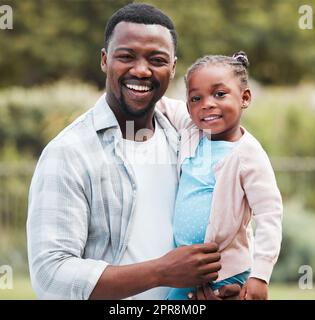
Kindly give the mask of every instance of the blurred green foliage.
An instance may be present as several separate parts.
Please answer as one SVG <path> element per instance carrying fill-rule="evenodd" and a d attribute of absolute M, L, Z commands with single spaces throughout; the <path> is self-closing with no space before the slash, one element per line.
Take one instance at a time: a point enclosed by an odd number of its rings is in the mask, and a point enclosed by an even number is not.
<path fill-rule="evenodd" d="M 280 159 L 279 163 L 274 162 L 278 181 L 284 199 L 287 203 L 284 218 L 284 233 L 282 251 L 273 276 L 273 281 L 295 281 L 299 278 L 298 269 L 300 265 L 315 265 L 315 252 L 313 235 L 315 204 L 314 188 L 315 182 L 315 170 L 311 168 L 315 152 L 315 93 L 314 86 L 304 84 L 315 77 L 315 30 L 302 30 L 298 28 L 299 6 L 306 3 L 302 0 L 260 0 L 249 2 L 245 0 L 149 0 L 145 2 L 155 4 L 173 18 L 179 35 L 177 75 L 182 76 L 189 65 L 200 56 L 213 53 L 230 54 L 241 49 L 248 53 L 251 64 L 250 75 L 261 83 L 277 85 L 272 87 L 262 87 L 252 80 L 254 100 L 251 107 L 244 113 L 243 125 L 256 136 L 273 160 Z M 104 86 L 104 75 L 99 69 L 100 50 L 103 46 L 103 34 L 107 18 L 118 8 L 132 1 L 124 0 L 6 0 L 5 4 L 12 5 L 14 17 L 14 30 L 0 30 L 0 121 L 0 264 L 11 264 L 19 274 L 27 271 L 25 228 L 28 189 L 35 163 L 45 145 L 62 129 L 76 117 L 94 104 L 100 94 L 95 85 L 100 88 Z M 279 84 L 296 84 L 300 82 L 305 83 L 295 87 L 280 87 Z M 300 163 L 297 157 L 310 158 L 310 168 L 306 162 Z M 294 158 L 288 165 L 283 162 L 283 157 Z M 315 0 L 307 1 L 315 11 Z"/>
<path fill-rule="evenodd" d="M 254 134 L 263 146 L 269 155 L 274 156 L 299 157 L 311 157 L 315 156 L 315 132 L 314 128 L 315 120 L 315 90 L 314 86 L 310 86 L 282 87 L 271 87 L 265 88 L 260 86 L 254 82 L 250 82 L 253 97 L 250 107 L 243 112 L 242 122 L 248 130 Z"/>
<path fill-rule="evenodd" d="M 197 58 L 206 54 L 231 54 L 236 51 L 243 50 L 247 52 L 252 65 L 251 73 L 254 78 L 265 84 L 295 84 L 302 80 L 314 79 L 315 73 L 315 30 L 299 30 L 299 6 L 305 4 L 305 0 L 258 0 L 254 1 L 240 0 L 148 0 L 144 2 L 153 4 L 167 13 L 174 21 L 179 37 L 178 60 L 177 75 L 182 76 L 188 66 Z M 7 0 L 6 3 L 12 5 L 14 16 L 14 30 L 0 31 L 0 86 L 22 85 L 29 86 L 66 77 L 70 77 L 96 83 L 100 88 L 104 86 L 104 76 L 100 71 L 100 50 L 103 46 L 104 30 L 108 17 L 121 6 L 132 1 L 122 0 Z M 307 4 L 315 10 L 315 0 L 308 0 Z"/>
<path fill-rule="evenodd" d="M 48 85 L 44 85 L 28 88 L 14 87 L 0 90 L 0 159 L 5 160 L 5 154 L 17 152 L 16 158 L 20 158 L 23 153 L 23 158 L 37 159 L 44 146 L 63 128 L 79 115 L 93 105 L 101 93 L 94 86 L 75 81 L 63 80 Z M 315 153 L 315 87 L 306 85 L 293 88 L 273 87 L 268 88 L 259 86 L 254 81 L 251 85 L 253 93 L 253 100 L 251 105 L 243 114 L 242 124 L 257 137 L 270 156 L 275 157 L 313 157 Z"/>
<path fill-rule="evenodd" d="M 315 155 L 315 91 L 313 86 L 302 86 L 294 88 L 282 88 L 278 87 L 268 88 L 262 87 L 253 82 L 253 103 L 244 113 L 242 124 L 257 137 L 272 159 L 276 169 L 278 180 L 284 199 L 289 199 L 293 196 L 298 195 L 302 197 L 305 206 L 315 210 L 315 203 L 314 190 L 310 187 L 315 185 L 315 174 L 314 161 L 310 161 L 311 167 L 299 163 L 299 157 L 312 159 Z M 43 85 L 27 89 L 17 87 L 0 90 L 0 161 L 20 167 L 31 161 L 35 162 L 46 144 L 61 130 L 76 117 L 94 104 L 100 94 L 95 87 L 77 82 L 63 80 L 49 85 Z M 25 181 L 14 180 L 6 183 L 6 190 L 22 194 L 26 193 Z M 283 160 L 290 157 L 289 168 Z"/>
<path fill-rule="evenodd" d="M 35 87 L 28 89 L 15 87 L 8 89 L 0 90 L 0 159 L 4 160 L 6 148 L 16 148 L 19 153 L 16 158 L 26 158 L 36 159 L 39 155 L 43 148 L 58 132 L 89 107 L 93 106 L 99 95 L 97 89 L 91 85 L 67 81 L 61 81 L 53 84 Z M 11 157 L 10 161 L 14 160 Z"/>
<path fill-rule="evenodd" d="M 0 233 L 11 228 L 20 230 L 25 228 L 28 191 L 35 163 L 46 144 L 60 131 L 76 117 L 94 104 L 100 94 L 96 88 L 86 84 L 62 81 L 51 85 L 47 85 L 28 89 L 16 87 L 0 91 L 0 216 Z"/>
<path fill-rule="evenodd" d="M 72 77 L 92 81 L 104 87 L 104 75 L 100 71 L 100 51 L 103 46 L 105 25 L 108 17 L 117 9 L 132 1 L 124 0 L 95 0 L 91 1 L 81 0 L 8 0 L 4 2 L 13 8 L 13 15 L 14 21 L 13 30 L 0 31 L 0 86 L 4 87 L 15 85 L 29 86 L 66 77 Z"/>
<path fill-rule="evenodd" d="M 283 225 L 283 239 L 279 258 L 273 273 L 271 281 L 280 282 L 293 282 L 297 283 L 302 275 L 299 272 L 299 268 L 305 265 L 313 267 L 315 266 L 315 232 L 314 234 L 315 215 L 303 208 L 299 200 L 292 200 L 286 204 L 284 212 Z"/>
<path fill-rule="evenodd" d="M 286 200 L 299 195 L 305 207 L 315 211 L 315 194 L 314 190 L 315 180 L 315 165 L 314 161 L 315 153 L 315 132 L 314 128 L 315 120 L 315 88 L 312 86 L 298 86 L 294 88 L 273 87 L 265 88 L 253 83 L 253 100 L 251 105 L 243 114 L 242 123 L 260 142 L 269 155 L 273 160 L 273 164 L 277 174 L 277 180 L 280 187 L 283 198 Z"/>
<path fill-rule="evenodd" d="M 94 104 L 100 93 L 95 87 L 77 82 L 61 81 L 53 84 L 35 87 L 28 89 L 18 87 L 0 90 L 0 181 L 1 185 L 0 194 L 0 265 L 9 264 L 13 266 L 16 273 L 24 275 L 27 271 L 27 264 L 25 230 L 28 190 L 35 163 L 41 151 L 50 140 L 71 121 Z M 293 90 L 286 88 L 264 88 L 253 84 L 254 100 L 252 106 L 244 113 L 243 125 L 259 139 L 272 158 L 280 156 L 302 156 L 314 157 L 315 152 L 314 143 L 315 139 L 313 125 L 315 123 L 314 88 L 310 86 L 297 87 Z M 282 251 L 273 276 L 273 281 L 296 281 L 301 276 L 298 272 L 299 266 L 307 264 L 315 266 L 315 242 L 313 229 L 315 222 L 314 186 L 315 182 L 314 171 L 287 171 L 279 163 L 276 171 L 280 188 L 283 196 L 287 203 L 284 218 L 284 231 Z M 294 202 L 288 200 L 293 198 L 298 200 Z M 305 209 L 306 205 L 310 208 L 309 212 Z"/>

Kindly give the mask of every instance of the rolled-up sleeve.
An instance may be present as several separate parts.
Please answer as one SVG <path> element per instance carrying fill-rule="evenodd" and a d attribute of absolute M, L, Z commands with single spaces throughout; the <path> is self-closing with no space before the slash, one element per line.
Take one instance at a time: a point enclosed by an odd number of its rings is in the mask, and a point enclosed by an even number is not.
<path fill-rule="evenodd" d="M 108 264 L 104 261 L 84 258 L 84 252 L 89 230 L 90 210 L 89 201 L 86 190 L 87 178 L 87 172 L 75 151 L 70 146 L 60 146 L 56 143 L 51 143 L 46 148 L 40 158 L 35 171 L 30 188 L 27 227 L 28 255 L 32 285 L 39 299 L 88 299 L 98 280 Z"/>

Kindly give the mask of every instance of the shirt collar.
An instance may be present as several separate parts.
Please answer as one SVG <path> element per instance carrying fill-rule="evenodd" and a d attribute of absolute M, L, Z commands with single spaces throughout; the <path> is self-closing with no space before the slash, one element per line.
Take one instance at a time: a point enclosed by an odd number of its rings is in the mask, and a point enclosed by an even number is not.
<path fill-rule="evenodd" d="M 109 106 L 106 100 L 106 93 L 104 93 L 98 100 L 95 105 L 94 107 L 93 114 L 93 119 L 95 130 L 98 131 L 109 128 L 114 127 L 119 127 L 118 121 L 117 120 L 113 112 Z M 162 128 L 167 129 L 173 129 L 173 128 L 162 113 L 159 110 L 155 109 L 154 115 L 161 126 Z"/>
<path fill-rule="evenodd" d="M 98 100 L 95 105 L 94 107 L 93 114 L 93 119 L 95 130 L 98 131 L 109 128 L 114 127 L 119 127 L 118 122 L 113 112 L 109 106 L 106 100 L 106 94 L 104 93 Z"/>

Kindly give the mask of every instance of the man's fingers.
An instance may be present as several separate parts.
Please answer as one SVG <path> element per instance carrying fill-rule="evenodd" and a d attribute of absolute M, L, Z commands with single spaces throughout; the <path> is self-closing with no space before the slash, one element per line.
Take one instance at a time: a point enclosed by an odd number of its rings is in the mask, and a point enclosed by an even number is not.
<path fill-rule="evenodd" d="M 213 242 L 209 243 L 206 243 L 194 245 L 195 247 L 196 248 L 201 250 L 202 252 L 207 253 L 212 253 L 217 252 L 219 248 L 217 244 Z"/>
<path fill-rule="evenodd" d="M 213 253 L 212 253 L 205 255 L 204 260 L 202 260 L 206 263 L 210 263 L 217 262 L 221 259 L 221 256 L 219 252 L 215 252 Z"/>
<path fill-rule="evenodd" d="M 201 278 L 202 281 L 201 284 L 204 284 L 217 280 L 218 276 L 218 272 L 212 272 L 210 273 L 204 274 Z"/>
<path fill-rule="evenodd" d="M 204 266 L 200 267 L 200 271 L 204 274 L 211 273 L 217 273 L 221 268 L 221 264 L 217 262 L 218 263 L 210 263 Z"/>

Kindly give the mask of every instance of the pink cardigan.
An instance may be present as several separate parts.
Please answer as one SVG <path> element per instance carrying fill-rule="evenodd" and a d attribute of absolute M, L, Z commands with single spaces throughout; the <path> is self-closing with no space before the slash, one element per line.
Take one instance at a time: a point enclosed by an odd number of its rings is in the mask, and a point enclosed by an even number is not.
<path fill-rule="evenodd" d="M 221 257 L 222 268 L 219 272 L 218 281 L 240 273 L 251 268 L 250 276 L 262 279 L 269 283 L 273 267 L 277 260 L 280 250 L 282 235 L 282 216 L 283 212 L 282 201 L 271 164 L 267 155 L 258 141 L 242 127 L 243 135 L 231 153 L 214 167 L 216 182 L 213 194 L 210 219 L 207 227 L 205 239 L 206 242 L 213 241 L 218 244 Z M 189 116 L 185 104 L 181 101 L 163 97 L 157 105 L 158 109 L 167 116 L 171 123 L 180 133 L 181 137 L 178 161 L 178 171 L 180 175 L 180 167 L 185 158 L 194 154 L 200 140 L 204 133 L 195 126 Z M 250 221 L 253 216 L 256 228 L 254 239 Z"/>

